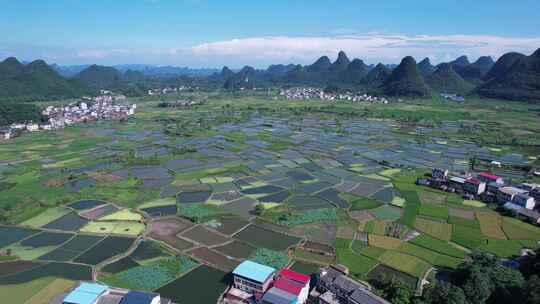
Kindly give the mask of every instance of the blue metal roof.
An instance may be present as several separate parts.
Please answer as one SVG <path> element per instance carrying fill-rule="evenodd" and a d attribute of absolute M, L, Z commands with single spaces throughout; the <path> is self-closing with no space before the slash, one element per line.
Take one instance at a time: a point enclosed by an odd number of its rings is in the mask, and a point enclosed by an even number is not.
<path fill-rule="evenodd" d="M 104 292 L 108 289 L 108 287 L 100 284 L 90 283 L 85 283 L 83 282 L 76 288 L 71 292 L 64 298 L 63 303 L 76 304 L 91 304 Z"/>
<path fill-rule="evenodd" d="M 152 300 L 156 297 L 157 297 L 157 294 L 145 292 L 135 291 L 131 291 L 124 295 L 121 301 L 120 300 L 120 304 L 151 304 Z"/>
<path fill-rule="evenodd" d="M 236 267 L 233 272 L 234 275 L 238 275 L 255 281 L 260 283 L 264 283 L 268 278 L 270 276 L 277 270 L 274 268 L 247 260 Z"/>
<path fill-rule="evenodd" d="M 267 303 L 278 304 L 296 304 L 298 300 L 296 296 L 284 291 L 279 289 L 275 287 L 273 287 L 263 295 L 263 302 Z"/>

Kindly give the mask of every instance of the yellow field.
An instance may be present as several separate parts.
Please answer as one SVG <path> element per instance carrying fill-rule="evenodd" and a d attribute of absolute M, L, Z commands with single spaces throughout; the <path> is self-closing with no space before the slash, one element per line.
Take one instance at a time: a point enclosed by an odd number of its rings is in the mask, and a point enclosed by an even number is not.
<path fill-rule="evenodd" d="M 132 211 L 128 209 L 125 209 L 121 210 L 106 216 L 102 218 L 100 218 L 100 221 L 139 221 L 143 218 L 142 217 L 141 215 Z"/>
<path fill-rule="evenodd" d="M 425 273 L 431 266 L 426 262 L 416 257 L 406 254 L 398 252 L 392 251 L 387 251 L 381 255 L 378 259 L 380 262 L 390 267 L 404 272 L 412 275 L 416 277 L 422 277 Z"/>
<path fill-rule="evenodd" d="M 48 285 L 33 296 L 27 301 L 26 300 L 25 304 L 48 304 L 52 299 L 61 294 L 71 289 L 76 283 L 76 282 L 69 280 L 58 278 L 60 279 L 55 279 L 52 283 Z"/>
<path fill-rule="evenodd" d="M 497 239 L 506 240 L 507 238 L 501 227 L 501 219 L 499 215 L 495 213 L 487 212 L 476 212 L 476 217 L 480 224 L 480 228 L 483 234 L 488 237 Z"/>
<path fill-rule="evenodd" d="M 394 238 L 383 236 L 371 234 L 369 234 L 368 237 L 368 244 L 371 246 L 392 250 L 393 249 L 397 249 L 402 245 L 402 241 L 396 238 Z"/>
<path fill-rule="evenodd" d="M 414 226 L 418 230 L 436 238 L 446 241 L 448 241 L 451 239 L 452 231 L 452 225 L 446 223 L 428 220 L 418 217 L 417 216 Z"/>
<path fill-rule="evenodd" d="M 143 233 L 145 229 L 145 225 L 141 223 L 137 222 L 114 221 L 112 222 L 90 222 L 86 225 L 79 231 L 83 232 L 92 233 L 111 234 L 126 235 L 131 236 L 135 236 Z"/>

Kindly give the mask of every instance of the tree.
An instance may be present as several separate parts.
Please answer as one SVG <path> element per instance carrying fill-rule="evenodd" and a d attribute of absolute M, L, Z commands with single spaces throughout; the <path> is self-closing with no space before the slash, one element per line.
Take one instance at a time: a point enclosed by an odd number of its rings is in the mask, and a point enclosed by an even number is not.
<path fill-rule="evenodd" d="M 424 303 L 429 304 L 463 304 L 467 303 L 467 300 L 465 294 L 461 288 L 455 286 L 450 283 L 442 282 L 431 287 L 426 290 L 424 294 Z"/>
<path fill-rule="evenodd" d="M 540 249 L 536 249 L 536 254 L 532 255 L 529 255 L 525 258 L 523 263 L 521 263 L 521 272 L 527 277 L 534 275 L 540 276 Z"/>
<path fill-rule="evenodd" d="M 384 299 L 385 298 L 389 301 L 394 304 L 409 304 L 411 301 L 412 291 L 400 280 L 393 279 L 386 284 L 383 288 Z"/>
<path fill-rule="evenodd" d="M 522 290 L 523 302 L 523 303 L 528 304 L 540 304 L 540 277 L 536 275 L 532 275 L 529 279 L 524 285 Z"/>
<path fill-rule="evenodd" d="M 499 264 L 498 264 L 491 268 L 490 274 L 491 280 L 494 285 L 494 290 L 490 302 L 495 303 L 508 303 L 512 302 L 520 296 L 522 287 L 524 284 L 524 279 L 522 275 L 519 271 L 505 267 Z"/>
<path fill-rule="evenodd" d="M 264 204 L 259 203 L 255 205 L 254 209 L 254 213 L 258 216 L 262 214 L 265 209 L 263 205 Z"/>
<path fill-rule="evenodd" d="M 491 295 L 494 287 L 488 274 L 483 271 L 480 267 L 476 267 L 472 269 L 472 270 L 468 278 L 462 288 L 467 298 L 473 304 L 483 304 Z"/>

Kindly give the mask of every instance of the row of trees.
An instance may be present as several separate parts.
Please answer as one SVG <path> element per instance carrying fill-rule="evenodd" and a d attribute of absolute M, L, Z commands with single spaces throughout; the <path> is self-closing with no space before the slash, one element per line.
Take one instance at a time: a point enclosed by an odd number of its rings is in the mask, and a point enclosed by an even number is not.
<path fill-rule="evenodd" d="M 513 303 L 536 304 L 540 303 L 540 249 L 535 256 L 531 256 L 523 263 L 520 270 L 509 268 L 503 265 L 497 257 L 484 253 L 473 253 L 471 261 L 463 263 L 450 276 L 448 281 L 436 283 L 428 286 L 421 297 L 415 297 L 412 292 L 405 284 L 398 280 L 390 280 L 381 286 L 382 295 L 394 304 L 500 304 Z"/>
<path fill-rule="evenodd" d="M 45 119 L 39 108 L 33 104 L 28 103 L 0 102 L 0 126 L 8 125 L 17 122 L 22 122 L 29 121 L 40 122 Z"/>

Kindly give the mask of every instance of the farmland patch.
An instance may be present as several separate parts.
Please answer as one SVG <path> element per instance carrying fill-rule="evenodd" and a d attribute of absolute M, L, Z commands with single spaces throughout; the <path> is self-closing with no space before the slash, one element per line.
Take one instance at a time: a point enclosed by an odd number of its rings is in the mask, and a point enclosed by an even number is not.
<path fill-rule="evenodd" d="M 258 226 L 254 225 L 250 225 L 245 229 L 240 232 L 233 237 L 237 239 L 259 247 L 262 247 L 280 251 L 285 249 L 297 243 L 300 239 L 262 228 Z"/>

